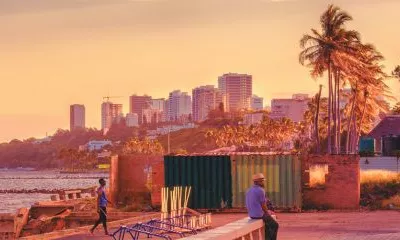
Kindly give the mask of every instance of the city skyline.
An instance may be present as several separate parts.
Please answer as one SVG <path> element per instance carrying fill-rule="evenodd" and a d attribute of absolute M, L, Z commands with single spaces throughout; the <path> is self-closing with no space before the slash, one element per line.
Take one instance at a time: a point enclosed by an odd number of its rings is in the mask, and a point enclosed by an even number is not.
<path fill-rule="evenodd" d="M 313 0 L 281 1 L 256 0 L 248 1 L 233 0 L 195 1 L 132 1 L 118 0 L 113 2 L 88 0 L 84 2 L 61 0 L 57 1 L 39 0 L 34 4 L 22 1 L 13 2 L 0 0 L 0 30 L 3 34 L 0 40 L 0 63 L 3 67 L 0 76 L 2 83 L 6 83 L 7 90 L 0 97 L 0 101 L 4 103 L 0 108 L 0 143 L 15 138 L 20 139 L 45 136 L 47 131 L 50 135 L 58 128 L 68 129 L 68 104 L 79 103 L 86 105 L 86 125 L 100 128 L 99 105 L 103 96 L 114 95 L 130 96 L 134 93 L 146 93 L 154 97 L 167 97 L 172 86 L 188 93 L 196 86 L 216 84 L 216 77 L 222 73 L 232 71 L 252 74 L 254 81 L 253 93 L 268 102 L 275 97 L 290 97 L 292 93 L 303 92 L 314 96 L 320 83 L 325 84 L 325 78 L 314 82 L 309 75 L 309 70 L 298 63 L 299 39 L 312 28 L 318 28 L 319 15 L 332 2 L 352 14 L 354 21 L 347 27 L 359 30 L 365 42 L 372 42 L 386 58 L 385 65 L 388 73 L 399 63 L 400 50 L 397 45 L 400 40 L 400 34 L 389 27 L 397 17 L 400 2 L 392 0 L 317 1 Z M 394 80 L 388 80 L 394 96 L 399 97 L 399 84 Z M 128 113 L 129 99 L 114 101 L 124 105 L 123 113 Z M 375 13 L 385 13 L 382 17 L 370 19 Z M 326 96 L 326 86 L 323 90 Z"/>

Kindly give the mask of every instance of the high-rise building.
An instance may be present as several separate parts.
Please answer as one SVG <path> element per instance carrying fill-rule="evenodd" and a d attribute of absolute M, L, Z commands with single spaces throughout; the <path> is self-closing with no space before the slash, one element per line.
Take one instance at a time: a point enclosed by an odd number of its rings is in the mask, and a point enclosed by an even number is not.
<path fill-rule="evenodd" d="M 210 111 L 215 109 L 219 107 L 220 103 L 224 103 L 225 106 L 223 95 L 221 91 L 216 88 L 212 85 L 205 85 L 207 86 L 202 86 L 192 89 L 192 104 L 193 120 L 198 122 L 206 120 Z"/>
<path fill-rule="evenodd" d="M 290 119 L 294 122 L 299 122 L 303 120 L 304 116 L 304 114 L 308 108 L 308 104 L 310 100 L 310 99 L 307 94 L 296 94 L 290 99 L 272 99 L 271 104 L 271 112 L 270 117 L 274 119 L 277 119 L 285 117 Z"/>
<path fill-rule="evenodd" d="M 259 97 L 255 95 L 253 95 L 251 99 L 251 108 L 254 110 L 263 110 L 264 106 L 263 108 L 263 98 L 261 97 Z"/>
<path fill-rule="evenodd" d="M 142 124 L 143 120 L 143 110 L 151 107 L 151 96 L 144 95 L 144 96 L 143 96 L 134 95 L 130 96 L 130 113 L 135 113 L 138 115 L 139 123 L 140 124 Z"/>
<path fill-rule="evenodd" d="M 258 113 L 249 113 L 244 115 L 243 120 L 243 124 L 247 126 L 260 124 L 263 121 L 264 117 L 264 113 L 260 112 Z"/>
<path fill-rule="evenodd" d="M 252 85 L 252 76 L 245 74 L 229 73 L 223 75 L 218 78 L 218 87 L 222 93 L 226 96 L 226 101 L 227 103 L 225 107 L 225 111 L 234 111 L 242 109 L 251 109 Z"/>
<path fill-rule="evenodd" d="M 125 119 L 127 128 L 128 127 L 135 127 L 139 126 L 138 119 L 138 115 L 135 113 L 129 113 L 125 115 L 127 116 L 126 117 Z"/>
<path fill-rule="evenodd" d="M 151 99 L 151 108 L 152 110 L 156 110 L 158 111 L 157 114 L 161 116 L 158 119 L 157 117 L 157 122 L 165 122 L 167 119 L 167 104 L 165 99 L 164 98 L 160 98 L 158 99 Z"/>
<path fill-rule="evenodd" d="M 75 104 L 70 106 L 70 131 L 72 131 L 79 128 L 85 128 L 85 106 L 83 105 Z"/>
<path fill-rule="evenodd" d="M 113 123 L 119 123 L 123 116 L 122 109 L 122 104 L 113 104 L 112 102 L 106 101 L 108 102 L 103 102 L 101 106 L 102 126 L 103 132 L 105 133 L 109 130 Z"/>
<path fill-rule="evenodd" d="M 182 92 L 179 90 L 175 90 L 169 94 L 168 105 L 168 120 L 171 121 L 183 121 L 189 119 L 190 114 L 191 116 L 192 108 L 191 97 L 189 96 L 187 92 Z"/>
<path fill-rule="evenodd" d="M 155 124 L 161 122 L 162 122 L 162 120 L 163 112 L 158 109 L 149 108 L 143 110 L 143 123 L 146 124 L 150 124 L 148 123 Z"/>

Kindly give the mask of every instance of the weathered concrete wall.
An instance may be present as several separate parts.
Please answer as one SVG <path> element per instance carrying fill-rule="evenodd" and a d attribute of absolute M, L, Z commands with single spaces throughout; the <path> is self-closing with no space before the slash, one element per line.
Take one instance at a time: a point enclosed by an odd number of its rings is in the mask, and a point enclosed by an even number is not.
<path fill-rule="evenodd" d="M 163 161 L 162 156 L 155 156 L 134 154 L 136 155 L 121 155 L 112 162 L 110 174 L 110 192 L 115 202 L 125 204 L 130 204 L 138 201 L 142 201 L 146 197 L 150 198 L 151 172 L 152 166 Z"/>
<path fill-rule="evenodd" d="M 33 205 L 31 206 L 29 214 L 31 218 L 36 219 L 40 217 L 41 216 L 54 216 L 67 209 L 73 210 L 74 209 L 74 205 L 72 204 L 59 204 L 55 205 Z"/>
<path fill-rule="evenodd" d="M 161 206 L 161 193 L 162 189 L 165 185 L 165 181 L 164 176 L 165 176 L 164 171 L 164 162 L 162 161 L 152 166 L 152 188 L 151 195 L 152 205 L 153 207 L 157 206 Z"/>
<path fill-rule="evenodd" d="M 360 200 L 360 167 L 359 156 L 353 155 L 325 155 L 321 156 L 304 156 L 302 160 L 303 206 L 312 206 L 320 208 L 347 209 L 358 209 Z M 323 165 L 328 164 L 328 172 L 325 176 L 325 182 L 324 186 L 314 187 L 309 186 L 310 179 L 309 170 L 312 165 Z"/>
<path fill-rule="evenodd" d="M 0 214 L 0 239 L 14 239 L 15 235 L 14 234 L 14 221 L 15 215 L 13 214 Z"/>
<path fill-rule="evenodd" d="M 223 226 L 206 231 L 204 231 L 196 235 L 196 237 L 191 236 L 181 239 L 184 240 L 196 239 L 211 240 L 261 240 L 265 239 L 264 232 L 265 232 L 264 228 L 264 224 L 262 220 L 258 220 L 250 219 L 247 216 L 246 218 L 227 224 Z"/>
<path fill-rule="evenodd" d="M 109 188 L 110 198 L 111 202 L 116 203 L 117 203 L 118 199 L 117 198 L 119 192 L 118 177 L 119 172 L 118 169 L 118 157 L 119 156 L 115 155 L 111 157 L 110 166 L 109 184 Z"/>

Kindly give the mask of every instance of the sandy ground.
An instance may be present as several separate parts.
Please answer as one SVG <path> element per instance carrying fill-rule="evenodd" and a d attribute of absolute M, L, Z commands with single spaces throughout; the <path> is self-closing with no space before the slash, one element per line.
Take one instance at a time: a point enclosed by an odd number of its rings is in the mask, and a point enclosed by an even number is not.
<path fill-rule="evenodd" d="M 280 226 L 278 237 L 281 240 L 326 240 L 381 240 L 400 240 L 400 212 L 396 211 L 376 211 L 372 212 L 330 212 L 308 213 L 298 213 L 300 214 L 286 213 L 278 214 L 278 219 Z M 244 218 L 247 214 L 217 214 L 213 216 L 213 227 L 217 227 L 222 226 L 230 222 Z M 84 234 L 63 238 L 62 239 L 74 240 L 87 239 L 111 239 L 113 238 L 104 236 L 100 225 L 97 231 L 93 237 L 89 234 Z"/>

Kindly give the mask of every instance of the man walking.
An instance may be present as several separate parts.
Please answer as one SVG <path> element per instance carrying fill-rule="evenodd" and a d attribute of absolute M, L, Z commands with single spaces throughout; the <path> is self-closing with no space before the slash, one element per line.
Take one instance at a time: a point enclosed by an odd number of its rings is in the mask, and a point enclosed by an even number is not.
<path fill-rule="evenodd" d="M 272 215 L 275 215 L 273 207 L 271 203 L 265 194 L 264 187 L 265 178 L 262 173 L 258 173 L 253 176 L 253 180 L 254 184 L 246 193 L 246 205 L 248 212 L 250 218 L 255 219 L 263 219 L 265 226 L 265 240 L 276 240 L 278 231 L 279 225 L 273 217 Z"/>
<path fill-rule="evenodd" d="M 99 218 L 90 231 L 93 234 L 94 231 L 99 224 L 102 223 L 104 230 L 106 235 L 109 235 L 107 228 L 107 212 L 106 208 L 108 203 L 112 203 L 106 198 L 105 188 L 106 182 L 102 177 L 99 181 L 100 186 L 97 190 L 97 196 L 98 194 L 97 201 L 97 211 L 99 214 Z"/>

